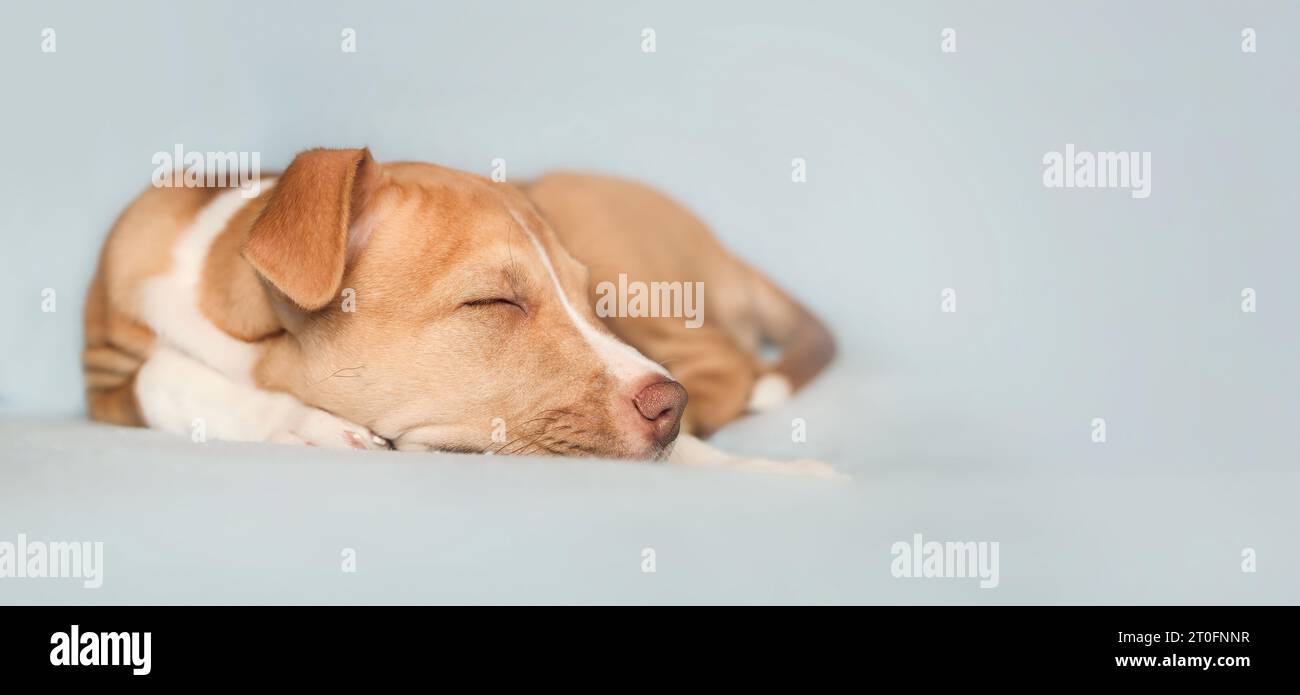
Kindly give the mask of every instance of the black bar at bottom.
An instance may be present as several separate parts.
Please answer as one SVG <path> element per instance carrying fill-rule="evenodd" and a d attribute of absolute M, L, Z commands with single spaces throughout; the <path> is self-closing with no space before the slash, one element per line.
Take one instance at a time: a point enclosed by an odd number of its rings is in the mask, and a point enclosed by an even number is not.
<path fill-rule="evenodd" d="M 501 679 L 612 677 L 611 688 L 671 677 L 671 684 L 755 681 L 768 684 L 852 673 L 877 685 L 881 676 L 902 674 L 944 680 L 971 675 L 987 686 L 1045 672 L 1062 676 L 1102 676 L 1118 682 L 1140 679 L 1237 679 L 1284 676 L 1293 668 L 1297 643 L 1291 628 L 1300 616 L 1297 607 L 784 607 L 769 608 L 355 607 L 0 607 L 0 666 L 5 677 L 24 674 L 51 685 L 73 680 L 182 683 L 247 682 L 265 676 L 336 684 L 342 679 L 446 678 L 465 675 L 498 685 Z"/>

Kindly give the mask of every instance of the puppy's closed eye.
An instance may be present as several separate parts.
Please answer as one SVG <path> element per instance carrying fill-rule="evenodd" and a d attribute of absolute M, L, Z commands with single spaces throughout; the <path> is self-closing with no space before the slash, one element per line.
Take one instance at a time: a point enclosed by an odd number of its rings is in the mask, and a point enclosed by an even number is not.
<path fill-rule="evenodd" d="M 510 307 L 519 311 L 527 315 L 527 312 L 523 306 L 514 300 L 501 297 L 490 297 L 466 301 L 461 304 L 461 308 L 503 308 Z"/>

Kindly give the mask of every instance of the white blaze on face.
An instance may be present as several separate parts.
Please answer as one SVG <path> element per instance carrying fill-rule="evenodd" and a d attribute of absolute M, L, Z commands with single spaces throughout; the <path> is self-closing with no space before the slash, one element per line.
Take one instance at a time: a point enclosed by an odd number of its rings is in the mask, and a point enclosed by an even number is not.
<path fill-rule="evenodd" d="M 588 344 L 602 361 L 610 375 L 626 385 L 651 374 L 657 374 L 668 378 L 668 373 L 663 367 L 647 358 L 634 348 L 595 328 L 574 308 L 566 294 L 553 265 L 541 242 L 528 223 L 516 210 L 510 209 L 511 214 L 532 243 L 551 279 L 559 299 L 567 315 Z"/>

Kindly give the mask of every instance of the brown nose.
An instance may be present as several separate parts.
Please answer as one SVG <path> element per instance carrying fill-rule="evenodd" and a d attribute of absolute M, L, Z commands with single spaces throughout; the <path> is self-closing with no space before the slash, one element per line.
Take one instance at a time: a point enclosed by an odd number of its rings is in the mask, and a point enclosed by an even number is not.
<path fill-rule="evenodd" d="M 661 381 L 646 386 L 633 399 L 634 404 L 641 415 L 651 423 L 655 440 L 661 446 L 672 442 L 679 434 L 681 417 L 687 401 L 687 394 L 685 389 L 676 381 Z"/>

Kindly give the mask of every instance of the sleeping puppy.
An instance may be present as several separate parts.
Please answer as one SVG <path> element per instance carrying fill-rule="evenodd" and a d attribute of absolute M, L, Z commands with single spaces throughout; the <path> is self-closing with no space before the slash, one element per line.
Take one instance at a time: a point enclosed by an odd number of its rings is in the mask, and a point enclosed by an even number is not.
<path fill-rule="evenodd" d="M 187 433 L 200 426 L 211 438 L 346 447 L 625 458 L 833 475 L 826 465 L 808 461 L 784 464 L 727 455 L 698 441 L 741 414 L 778 403 L 818 373 L 833 356 L 833 339 L 820 321 L 761 275 L 727 253 L 695 216 L 654 190 L 614 178 L 557 173 L 520 186 L 423 163 L 377 163 L 366 149 L 315 150 L 300 153 L 280 176 L 263 178 L 256 198 L 232 188 L 149 188 L 126 209 L 109 234 L 86 302 L 84 364 L 90 417 L 101 421 Z M 769 366 L 758 355 L 765 344 L 784 348 L 779 362 Z M 628 298 L 627 287 L 653 289 L 652 297 Z"/>

